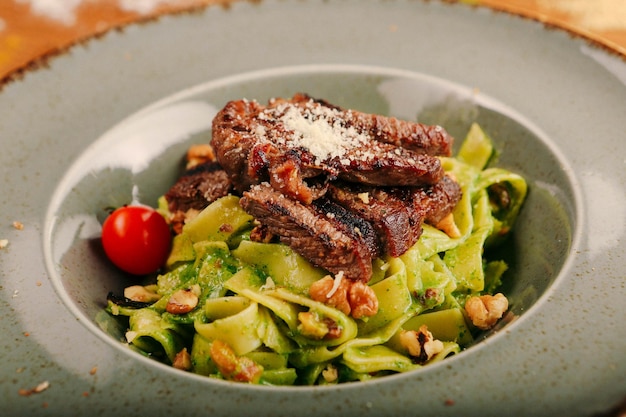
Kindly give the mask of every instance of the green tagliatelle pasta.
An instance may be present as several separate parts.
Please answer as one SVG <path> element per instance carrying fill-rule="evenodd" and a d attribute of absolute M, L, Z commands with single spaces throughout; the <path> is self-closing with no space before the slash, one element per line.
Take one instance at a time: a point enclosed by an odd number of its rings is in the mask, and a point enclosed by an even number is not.
<path fill-rule="evenodd" d="M 370 317 L 356 319 L 333 307 L 312 299 L 308 293 L 310 286 L 329 273 L 312 265 L 285 245 L 253 242 L 249 237 L 254 219 L 241 209 L 234 195 L 217 200 L 184 226 L 182 233 L 176 236 L 165 272 L 158 276 L 156 285 L 144 288 L 152 292 L 158 300 L 144 307 L 132 308 L 109 301 L 107 309 L 110 314 L 128 319 L 127 341 L 134 349 L 180 368 L 210 377 L 278 385 L 328 384 L 369 379 L 419 368 L 458 352 L 471 343 L 476 330 L 463 307 L 469 297 L 494 293 L 508 265 L 500 260 L 485 260 L 485 249 L 500 242 L 513 225 L 527 192 L 526 181 L 518 175 L 501 168 L 486 168 L 494 151 L 490 140 L 478 125 L 473 125 L 456 158 L 442 158 L 442 165 L 461 185 L 463 196 L 453 213 L 458 233 L 455 237 L 425 223 L 422 235 L 415 245 L 398 258 L 386 257 L 374 260 L 374 275 L 368 284 L 378 298 L 378 312 Z M 168 306 L 173 296 L 191 294 L 197 304 L 187 311 L 171 312 Z M 434 349 L 429 355 L 430 339 L 417 347 L 407 342 L 407 332 L 419 333 L 426 328 L 432 337 Z"/>

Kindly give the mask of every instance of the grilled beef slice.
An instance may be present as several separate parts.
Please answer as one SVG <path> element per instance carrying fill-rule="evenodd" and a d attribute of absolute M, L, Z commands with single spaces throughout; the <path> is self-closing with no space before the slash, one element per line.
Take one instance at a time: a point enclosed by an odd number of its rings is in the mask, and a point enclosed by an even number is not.
<path fill-rule="evenodd" d="M 276 99 L 263 106 L 254 101 L 240 100 L 228 102 L 213 120 L 213 138 L 211 143 L 216 152 L 217 159 L 227 172 L 236 189 L 243 192 L 255 184 L 268 181 L 277 189 L 291 197 L 308 204 L 321 195 L 309 189 L 309 182 L 312 178 L 318 184 L 339 178 L 349 181 L 382 186 L 411 186 L 436 183 L 443 177 L 440 161 L 433 155 L 450 154 L 452 138 L 439 127 L 427 128 L 422 125 L 374 115 L 343 110 L 319 100 L 314 100 L 305 95 L 297 95 L 291 100 Z"/>
<path fill-rule="evenodd" d="M 450 177 L 446 175 L 438 183 L 425 187 L 414 187 L 398 188 L 395 192 L 407 201 L 411 202 L 416 210 L 423 210 L 425 221 L 434 226 L 452 211 L 461 198 L 462 194 L 459 184 Z"/>
<path fill-rule="evenodd" d="M 172 215 L 170 222 L 175 232 L 180 233 L 188 212 L 191 210 L 200 211 L 219 198 L 227 195 L 234 189 L 230 181 L 227 174 L 217 162 L 207 162 L 195 166 L 187 170 L 182 174 L 174 185 L 166 192 L 165 197 L 168 204 L 168 209 Z"/>
<path fill-rule="evenodd" d="M 422 225 L 424 221 L 435 225 L 444 217 L 451 212 L 461 197 L 461 190 L 458 184 L 446 175 L 441 181 L 435 184 L 421 187 L 375 187 L 355 184 L 336 182 L 329 186 L 328 197 L 350 211 L 360 216 L 372 224 L 380 240 L 380 244 L 383 252 L 395 257 L 400 256 L 416 243 L 422 233 Z"/>
<path fill-rule="evenodd" d="M 416 210 L 411 202 L 396 195 L 390 190 L 382 188 L 345 183 L 331 185 L 328 192 L 328 197 L 350 211 L 360 216 L 372 224 L 378 236 L 383 252 L 395 257 L 402 255 L 417 241 L 422 231 L 422 222 L 424 218 L 424 211 Z"/>
<path fill-rule="evenodd" d="M 243 193 L 240 203 L 242 207 L 274 235 L 279 236 L 280 241 L 286 244 L 313 264 L 323 268 L 334 274 L 343 271 L 345 278 L 366 281 L 370 279 L 372 272 L 372 259 L 380 254 L 375 233 L 370 224 L 342 207 L 324 198 L 317 200 L 313 204 L 305 205 L 280 193 L 265 182 Z"/>

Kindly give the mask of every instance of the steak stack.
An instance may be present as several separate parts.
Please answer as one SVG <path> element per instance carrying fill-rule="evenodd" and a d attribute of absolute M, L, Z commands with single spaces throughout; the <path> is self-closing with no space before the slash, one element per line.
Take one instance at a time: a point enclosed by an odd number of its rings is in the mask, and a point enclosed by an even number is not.
<path fill-rule="evenodd" d="M 304 94 L 297 94 L 291 99 L 273 99 L 266 105 L 246 100 L 231 101 L 214 117 L 212 146 L 215 152 L 216 161 L 206 161 L 207 167 L 185 173 L 166 195 L 171 212 L 182 212 L 187 206 L 196 209 L 232 191 L 241 196 L 240 205 L 257 220 L 265 238 L 269 235 L 286 244 L 314 264 L 336 275 L 342 272 L 346 278 L 367 282 L 372 274 L 372 259 L 385 254 L 395 257 L 402 255 L 419 239 L 424 221 L 435 225 L 451 213 L 461 196 L 459 184 L 444 173 L 438 156 L 450 156 L 453 139 L 443 128 L 404 121 L 395 118 L 342 109 L 323 100 L 314 99 Z M 186 191 L 189 186 L 211 192 Z M 197 196 L 195 203 L 188 200 Z"/>

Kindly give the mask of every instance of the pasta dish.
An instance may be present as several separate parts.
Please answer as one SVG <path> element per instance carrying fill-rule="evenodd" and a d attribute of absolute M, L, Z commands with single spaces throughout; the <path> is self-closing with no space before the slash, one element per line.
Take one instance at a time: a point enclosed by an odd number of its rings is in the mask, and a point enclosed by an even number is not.
<path fill-rule="evenodd" d="M 474 123 L 453 157 L 452 138 L 445 129 L 341 108 L 299 93 L 290 99 L 272 99 L 265 105 L 246 100 L 230 101 L 214 118 L 211 144 L 192 145 L 187 155 L 185 171 L 159 201 L 158 211 L 166 220 L 174 235 L 167 259 L 151 284 L 127 286 L 123 295 L 109 294 L 107 311 L 126 323 L 126 342 L 134 350 L 185 371 L 232 381 L 273 385 L 319 385 L 368 380 L 424 367 L 457 353 L 471 344 L 478 332 L 492 328 L 510 308 L 506 296 L 498 291 L 509 265 L 502 259 L 492 259 L 491 252 L 508 238 L 527 193 L 527 183 L 521 175 L 491 165 L 497 152 L 488 134 Z"/>

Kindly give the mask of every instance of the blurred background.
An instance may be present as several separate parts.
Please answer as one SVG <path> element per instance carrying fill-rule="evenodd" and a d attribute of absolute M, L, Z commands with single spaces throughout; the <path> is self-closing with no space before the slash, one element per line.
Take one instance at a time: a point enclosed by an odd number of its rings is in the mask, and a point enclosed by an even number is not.
<path fill-rule="evenodd" d="M 74 43 L 135 21 L 145 21 L 166 13 L 182 12 L 212 4 L 225 6 L 236 1 L 253 1 L 249 0 L 0 0 L 0 80 L 10 75 L 17 76 L 22 71 L 44 62 L 46 57 L 58 53 Z M 455 0 L 458 2 L 515 13 L 553 25 L 560 26 L 620 53 L 626 56 L 626 0 Z"/>

